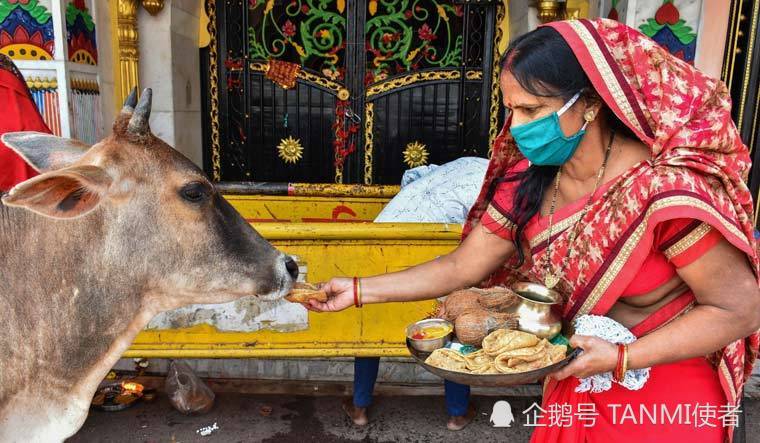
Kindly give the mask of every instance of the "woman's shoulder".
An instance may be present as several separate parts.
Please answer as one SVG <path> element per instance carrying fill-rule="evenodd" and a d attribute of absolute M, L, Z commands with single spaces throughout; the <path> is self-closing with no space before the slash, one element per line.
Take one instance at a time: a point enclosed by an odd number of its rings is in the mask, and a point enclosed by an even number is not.
<path fill-rule="evenodd" d="M 527 158 L 523 158 L 523 159 L 517 162 L 510 168 L 508 170 L 509 173 L 518 173 L 523 172 L 529 168 L 530 164 L 530 163 Z"/>
<path fill-rule="evenodd" d="M 653 192 L 666 192 L 681 191 L 691 193 L 712 193 L 719 192 L 722 188 L 715 177 L 700 172 L 690 167 L 679 165 L 665 164 L 655 161 L 651 163 L 649 170 L 651 171 L 650 187 Z"/>
<path fill-rule="evenodd" d="M 526 158 L 518 162 L 506 170 L 502 176 L 498 178 L 498 184 L 495 186 L 494 201 L 511 202 L 514 194 L 520 182 L 520 174 L 524 172 L 529 168 L 530 164 Z"/>
<path fill-rule="evenodd" d="M 505 171 L 499 179 L 499 188 L 503 187 L 506 188 L 514 187 L 519 181 L 519 175 L 527 170 L 530 166 L 530 162 L 526 159 L 522 159 L 516 163 L 505 170 Z"/>

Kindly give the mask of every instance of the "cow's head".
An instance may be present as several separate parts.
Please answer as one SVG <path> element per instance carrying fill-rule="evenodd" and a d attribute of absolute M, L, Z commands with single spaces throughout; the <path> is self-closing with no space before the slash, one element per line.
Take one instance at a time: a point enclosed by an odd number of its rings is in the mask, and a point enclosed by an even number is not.
<path fill-rule="evenodd" d="M 104 248 L 93 253 L 101 263 L 95 263 L 114 274 L 125 273 L 124 278 L 133 278 L 142 291 L 158 304 L 158 309 L 167 309 L 186 304 L 226 302 L 246 295 L 256 295 L 269 300 L 280 298 L 289 291 L 298 271 L 292 259 L 272 247 L 223 199 L 198 167 L 151 133 L 148 123 L 151 104 L 151 89 L 145 89 L 138 103 L 134 90 L 114 124 L 112 135 L 91 147 L 76 141 L 39 133 L 8 133 L 1 140 L 42 174 L 18 185 L 2 198 L 5 205 L 20 207 L 52 219 L 64 219 L 56 224 L 78 224 L 93 231 L 81 233 L 93 248 Z"/>

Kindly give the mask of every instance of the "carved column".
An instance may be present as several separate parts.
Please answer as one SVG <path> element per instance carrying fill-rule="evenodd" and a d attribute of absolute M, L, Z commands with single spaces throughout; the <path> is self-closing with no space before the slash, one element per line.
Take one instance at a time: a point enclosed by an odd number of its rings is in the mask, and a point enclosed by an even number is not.
<path fill-rule="evenodd" d="M 142 0 L 142 5 L 150 14 L 154 16 L 162 10 L 164 6 L 164 0 Z"/>
<path fill-rule="evenodd" d="M 546 1 L 540 0 L 535 2 L 535 6 L 537 9 L 538 20 L 542 23 L 547 23 L 552 21 L 563 20 L 566 18 L 566 2 L 555 0 Z"/>
<path fill-rule="evenodd" d="M 118 103 L 122 103 L 133 88 L 139 86 L 139 77 L 138 73 L 139 59 L 137 20 L 137 14 L 138 0 L 117 0 L 117 23 L 119 80 L 120 88 L 119 93 L 120 95 Z"/>

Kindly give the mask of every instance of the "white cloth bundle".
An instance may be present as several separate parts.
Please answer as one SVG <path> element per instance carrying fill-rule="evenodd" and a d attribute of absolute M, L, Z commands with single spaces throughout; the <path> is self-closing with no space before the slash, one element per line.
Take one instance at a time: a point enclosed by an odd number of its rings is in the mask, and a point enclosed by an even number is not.
<path fill-rule="evenodd" d="M 574 326 L 576 335 L 594 336 L 616 344 L 629 344 L 635 341 L 636 337 L 629 330 L 619 323 L 607 317 L 594 315 L 584 315 L 575 320 Z M 611 389 L 613 381 L 612 372 L 608 372 L 581 379 L 575 390 L 577 392 L 588 392 L 597 393 Z M 627 370 L 621 385 L 630 390 L 636 390 L 641 389 L 649 378 L 650 368 Z"/>
<path fill-rule="evenodd" d="M 423 166 L 406 171 L 403 176 L 401 191 L 384 208 L 374 221 L 378 222 L 437 223 L 463 223 L 466 218 L 480 191 L 488 163 L 487 159 L 471 157 L 464 157 L 439 166 L 434 165 Z"/>

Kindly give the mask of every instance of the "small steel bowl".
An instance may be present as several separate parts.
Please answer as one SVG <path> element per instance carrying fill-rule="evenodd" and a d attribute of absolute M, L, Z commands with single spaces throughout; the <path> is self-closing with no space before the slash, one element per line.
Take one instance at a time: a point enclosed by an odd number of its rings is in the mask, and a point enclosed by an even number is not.
<path fill-rule="evenodd" d="M 435 319 L 427 319 L 419 321 L 408 326 L 406 330 L 406 336 L 409 342 L 414 349 L 425 352 L 431 352 L 436 349 L 445 347 L 451 340 L 454 329 L 453 323 L 443 319 L 433 318 Z M 445 326 L 450 328 L 450 332 L 442 337 L 427 339 L 415 339 L 411 337 L 422 328 L 430 326 Z"/>

